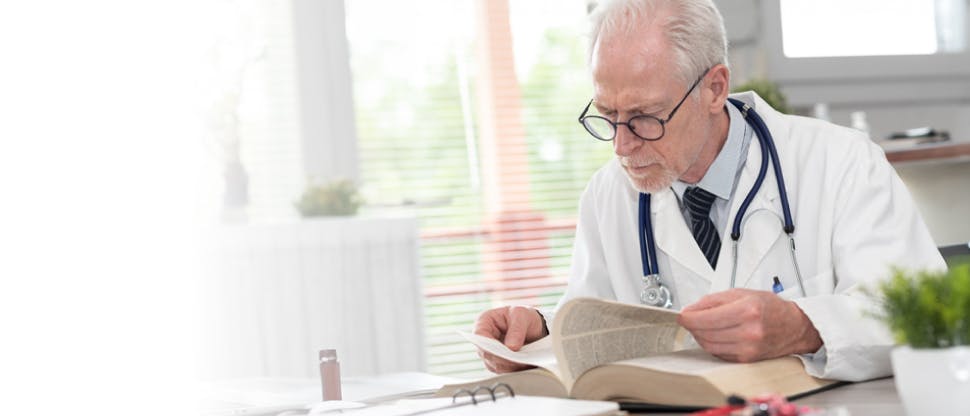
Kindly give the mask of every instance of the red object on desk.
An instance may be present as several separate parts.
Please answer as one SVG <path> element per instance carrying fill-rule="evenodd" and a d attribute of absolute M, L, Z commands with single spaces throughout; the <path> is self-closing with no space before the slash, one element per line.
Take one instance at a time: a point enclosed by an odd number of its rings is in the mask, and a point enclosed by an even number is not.
<path fill-rule="evenodd" d="M 752 398 L 742 405 L 727 405 L 702 411 L 691 413 L 690 416 L 723 416 L 740 415 L 763 414 L 758 412 L 767 410 L 768 414 L 775 416 L 798 416 L 804 414 L 810 414 L 816 411 L 810 407 L 804 405 L 800 408 L 796 404 L 788 402 L 785 397 L 777 395 L 765 395 Z"/>
<path fill-rule="evenodd" d="M 740 411 L 746 408 L 748 406 L 740 405 L 728 405 L 720 407 L 692 413 L 689 415 L 693 416 L 727 416 L 731 415 L 734 411 Z"/>

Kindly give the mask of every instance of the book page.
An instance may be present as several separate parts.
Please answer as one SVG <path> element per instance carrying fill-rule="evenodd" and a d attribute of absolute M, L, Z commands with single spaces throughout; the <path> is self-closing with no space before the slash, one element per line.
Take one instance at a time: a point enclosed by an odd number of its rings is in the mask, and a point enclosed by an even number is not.
<path fill-rule="evenodd" d="M 494 339 L 463 331 L 458 331 L 461 336 L 481 349 L 500 357 L 518 363 L 531 365 L 545 369 L 549 371 L 558 377 L 560 375 L 556 357 L 553 351 L 551 337 L 547 336 L 536 341 L 525 345 L 518 351 L 513 351 L 500 342 Z"/>
<path fill-rule="evenodd" d="M 591 298 L 578 298 L 566 303 L 556 314 L 552 337 L 557 340 L 554 346 L 554 353 L 559 363 L 560 376 L 567 388 L 571 389 L 575 379 L 591 368 L 607 363 L 645 356 L 652 353 L 684 350 L 688 333 L 676 323 L 678 312 L 667 309 L 622 303 Z"/>
<path fill-rule="evenodd" d="M 700 375 L 707 373 L 722 367 L 729 367 L 742 365 L 744 364 L 732 363 L 717 358 L 703 350 L 697 349 L 693 349 L 673 353 L 661 354 L 635 358 L 615 363 L 619 365 L 628 365 L 653 369 L 664 372 L 681 374 Z"/>

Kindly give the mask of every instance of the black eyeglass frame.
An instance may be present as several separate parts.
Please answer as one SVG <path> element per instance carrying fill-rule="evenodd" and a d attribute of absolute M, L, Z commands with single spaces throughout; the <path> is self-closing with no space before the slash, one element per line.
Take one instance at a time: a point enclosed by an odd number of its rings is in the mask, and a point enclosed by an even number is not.
<path fill-rule="evenodd" d="M 664 137 L 666 129 L 666 124 L 669 122 L 696 87 L 700 83 L 710 70 L 709 67 L 691 86 L 683 97 L 671 111 L 665 119 L 658 118 L 650 115 L 639 115 L 631 117 L 625 122 L 614 122 L 604 117 L 596 115 L 586 115 L 594 100 L 591 99 L 579 117 L 578 120 L 583 126 L 595 139 L 608 142 L 613 140 L 616 136 L 619 125 L 625 125 L 634 135 L 642 140 L 651 141 L 659 140 Z M 655 138 L 646 138 L 637 133 L 635 129 L 631 123 L 637 118 L 649 118 L 657 121 L 661 127 L 661 135 Z M 589 118 L 594 118 L 603 120 L 610 124 L 613 128 L 613 133 L 612 137 L 605 139 L 598 136 L 584 121 Z"/>

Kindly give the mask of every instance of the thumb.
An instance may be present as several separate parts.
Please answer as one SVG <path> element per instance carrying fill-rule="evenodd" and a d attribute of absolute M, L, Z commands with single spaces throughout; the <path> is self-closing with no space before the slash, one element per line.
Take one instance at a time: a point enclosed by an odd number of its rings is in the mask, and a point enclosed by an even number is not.
<path fill-rule="evenodd" d="M 511 306 L 508 311 L 508 327 L 503 342 L 507 347 L 513 351 L 518 351 L 524 345 L 531 322 L 528 318 L 532 316 L 531 308 L 520 306 Z"/>

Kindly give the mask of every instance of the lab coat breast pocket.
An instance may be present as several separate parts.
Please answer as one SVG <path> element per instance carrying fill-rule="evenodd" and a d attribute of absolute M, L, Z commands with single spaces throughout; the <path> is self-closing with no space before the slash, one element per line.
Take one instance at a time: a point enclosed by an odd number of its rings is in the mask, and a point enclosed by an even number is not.
<path fill-rule="evenodd" d="M 790 242 L 786 235 L 782 234 L 774 243 L 771 248 L 755 270 L 750 279 L 744 286 L 750 289 L 767 291 L 776 293 L 781 297 L 787 300 L 799 298 L 806 296 L 801 290 L 802 285 L 809 296 L 832 293 L 834 285 L 832 270 L 819 271 L 800 268 L 802 283 L 798 277 L 790 249 Z M 774 282 L 777 276 L 778 282 Z"/>
<path fill-rule="evenodd" d="M 775 288 L 775 277 L 777 277 L 782 289 L 781 293 L 797 287 L 797 281 L 788 249 L 789 240 L 782 233 L 774 242 L 771 247 L 765 254 L 744 284 L 738 286 L 756 290 L 762 290 L 772 292 Z"/>
<path fill-rule="evenodd" d="M 831 271 L 827 271 L 809 276 L 802 276 L 802 285 L 800 286 L 793 269 L 785 282 L 783 282 L 784 287 L 782 291 L 778 293 L 780 297 L 787 300 L 791 300 L 809 296 L 814 296 L 826 294 L 831 294 L 833 291 L 834 283 L 832 278 L 833 274 Z M 807 294 L 803 294 L 801 286 L 804 286 L 804 289 Z"/>

